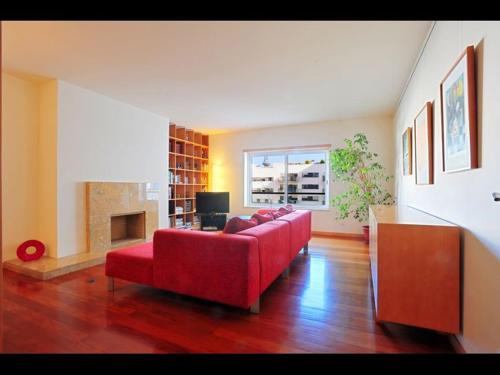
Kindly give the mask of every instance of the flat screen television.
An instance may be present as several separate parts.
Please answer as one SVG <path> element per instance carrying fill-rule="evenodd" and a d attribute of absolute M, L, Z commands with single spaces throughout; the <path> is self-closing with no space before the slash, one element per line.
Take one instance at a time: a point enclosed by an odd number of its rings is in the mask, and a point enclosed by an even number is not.
<path fill-rule="evenodd" d="M 229 192 L 196 192 L 196 212 L 201 214 L 224 213 L 229 213 Z"/>

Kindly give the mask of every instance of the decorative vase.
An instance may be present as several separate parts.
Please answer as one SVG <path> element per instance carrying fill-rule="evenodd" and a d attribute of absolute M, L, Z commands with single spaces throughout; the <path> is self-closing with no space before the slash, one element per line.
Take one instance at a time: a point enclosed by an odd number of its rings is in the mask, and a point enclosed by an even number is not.
<path fill-rule="evenodd" d="M 365 243 L 368 244 L 369 242 L 369 225 L 364 225 L 362 226 L 363 232 L 363 238 Z"/>

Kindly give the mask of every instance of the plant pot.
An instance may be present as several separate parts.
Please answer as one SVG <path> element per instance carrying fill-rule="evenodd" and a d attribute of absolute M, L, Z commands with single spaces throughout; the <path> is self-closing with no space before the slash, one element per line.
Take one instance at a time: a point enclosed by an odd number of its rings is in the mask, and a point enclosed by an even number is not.
<path fill-rule="evenodd" d="M 362 226 L 363 232 L 363 238 L 365 243 L 368 244 L 369 242 L 369 225 L 364 225 Z"/>

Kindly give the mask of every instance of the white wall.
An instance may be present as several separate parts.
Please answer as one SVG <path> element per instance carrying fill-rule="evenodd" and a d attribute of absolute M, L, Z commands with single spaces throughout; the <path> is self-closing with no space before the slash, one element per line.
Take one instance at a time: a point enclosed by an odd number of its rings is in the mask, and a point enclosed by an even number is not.
<path fill-rule="evenodd" d="M 37 84 L 8 74 L 2 73 L 2 167 L 2 200 L 3 260 L 15 258 L 18 245 L 27 240 L 38 238 L 37 213 L 37 190 L 38 166 L 37 162 L 38 142 L 39 107 L 39 88 Z"/>
<path fill-rule="evenodd" d="M 463 334 L 458 337 L 467 352 L 493 351 L 500 352 L 500 203 L 493 202 L 491 192 L 500 191 L 500 35 L 500 22 L 437 22 L 395 117 L 395 139 L 397 161 L 395 170 L 397 191 L 400 202 L 411 205 L 459 225 L 463 228 Z M 442 173 L 441 134 L 439 84 L 454 62 L 467 45 L 476 45 L 479 143 L 479 169 L 457 173 L 447 174 Z M 415 116 L 426 101 L 434 101 L 434 154 L 435 184 L 426 186 L 415 186 L 414 175 L 402 177 L 401 136 L 405 128 L 411 126 Z"/>
<path fill-rule="evenodd" d="M 247 149 L 300 146 L 331 144 L 333 148 L 344 146 L 344 138 L 351 138 L 356 132 L 362 132 L 366 134 L 370 143 L 370 149 L 379 154 L 381 163 L 386 167 L 389 174 L 393 172 L 394 164 L 393 124 L 391 117 L 372 117 L 366 118 L 278 127 L 215 135 L 210 136 L 210 162 L 211 186 L 214 190 L 230 192 L 230 203 L 231 215 L 252 214 L 257 208 L 244 208 L 244 165 L 243 150 Z M 313 230 L 317 231 L 355 233 L 361 233 L 361 224 L 353 220 L 339 221 L 335 220 L 335 213 L 333 209 L 326 211 L 313 211 Z M 330 192 L 330 198 L 342 191 L 342 187 L 332 180 Z M 389 191 L 393 192 L 391 183 Z"/>
<path fill-rule="evenodd" d="M 58 253 L 58 228 L 57 205 L 57 164 L 58 156 L 57 152 L 58 132 L 58 89 L 59 85 L 57 80 L 50 80 L 40 85 L 40 117 L 38 133 L 39 138 L 38 151 L 38 210 L 37 214 L 38 226 L 38 240 L 42 241 L 45 245 L 47 250 L 47 254 L 52 257 L 57 257 Z"/>
<path fill-rule="evenodd" d="M 168 119 L 73 85 L 59 80 L 58 106 L 58 257 L 86 251 L 85 202 L 85 194 L 84 181 L 160 182 L 159 221 L 160 227 L 166 227 L 168 220 L 167 182 L 168 168 Z"/>

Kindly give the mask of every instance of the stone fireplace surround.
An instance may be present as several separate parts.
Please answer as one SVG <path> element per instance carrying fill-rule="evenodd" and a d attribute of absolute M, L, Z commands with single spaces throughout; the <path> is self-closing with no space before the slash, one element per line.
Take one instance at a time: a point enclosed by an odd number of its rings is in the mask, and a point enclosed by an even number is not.
<path fill-rule="evenodd" d="M 150 184 L 146 183 L 122 182 L 86 182 L 87 213 L 87 248 L 90 253 L 105 252 L 113 248 L 126 246 L 137 243 L 151 240 L 155 231 L 158 227 L 158 200 L 152 198 L 149 189 Z"/>

